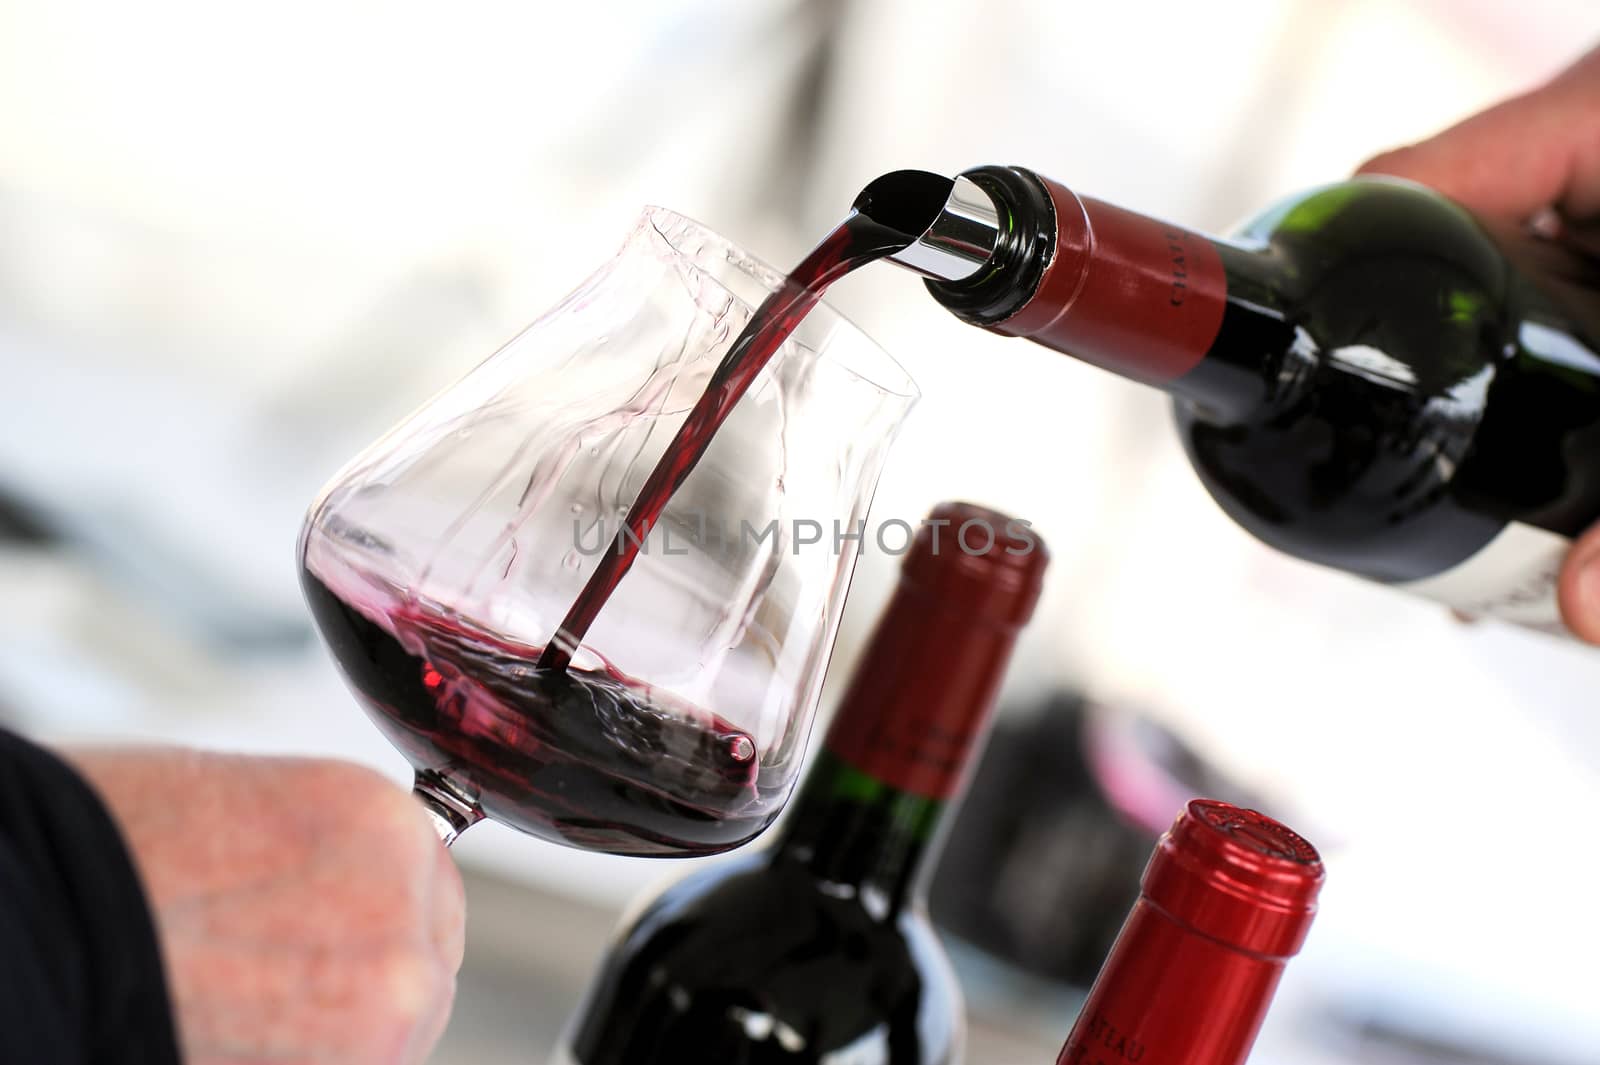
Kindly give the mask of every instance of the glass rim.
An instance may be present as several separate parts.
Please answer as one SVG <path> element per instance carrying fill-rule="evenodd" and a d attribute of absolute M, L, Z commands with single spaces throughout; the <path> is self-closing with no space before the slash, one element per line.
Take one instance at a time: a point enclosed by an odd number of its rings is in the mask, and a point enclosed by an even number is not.
<path fill-rule="evenodd" d="M 820 314 L 849 330 L 857 339 L 863 352 L 853 351 L 820 353 L 835 365 L 885 394 L 914 402 L 921 398 L 921 392 L 914 379 L 898 360 L 849 317 L 832 305 L 824 297 L 807 316 Z M 693 257 L 663 227 L 661 220 L 670 219 L 696 231 L 696 236 L 714 241 L 731 265 L 771 291 L 786 274 L 708 226 L 682 213 L 655 205 L 646 205 L 641 211 L 637 225 L 647 225 L 652 233 L 675 254 L 692 261 Z M 864 366 L 860 364 L 868 359 L 879 366 Z"/>

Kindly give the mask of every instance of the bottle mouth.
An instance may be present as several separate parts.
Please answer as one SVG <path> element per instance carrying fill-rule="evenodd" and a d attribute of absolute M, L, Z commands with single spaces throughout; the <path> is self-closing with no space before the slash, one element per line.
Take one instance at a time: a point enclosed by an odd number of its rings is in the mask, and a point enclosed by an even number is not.
<path fill-rule="evenodd" d="M 1228 845 L 1245 849 L 1266 858 L 1295 863 L 1303 866 L 1320 868 L 1321 858 L 1313 845 L 1288 827 L 1256 811 L 1214 800 L 1196 799 L 1188 804 L 1186 814 L 1221 836 Z M 1314 879 L 1316 874 L 1307 871 L 1307 879 Z"/>
<path fill-rule="evenodd" d="M 1318 895 L 1325 876 L 1320 856 L 1311 844 L 1289 828 L 1263 814 L 1213 800 L 1193 799 L 1161 840 L 1142 880 L 1143 896 L 1175 920 L 1235 949 L 1261 956 L 1283 958 L 1298 952 L 1316 912 Z"/>
<path fill-rule="evenodd" d="M 1039 599 L 1051 555 L 1042 538 L 1031 529 L 1031 523 L 991 509 L 966 502 L 954 501 L 938 504 L 922 523 L 902 564 L 903 579 L 917 586 L 942 608 L 959 610 L 971 617 L 980 617 L 1001 626 L 1019 627 L 1028 621 Z"/>
<path fill-rule="evenodd" d="M 886 258 L 925 276 L 942 281 L 960 281 L 973 275 L 989 262 L 1000 240 L 1000 207 L 986 191 L 965 176 L 950 178 L 919 170 L 902 170 L 883 175 L 864 188 L 852 206 L 859 213 L 906 236 L 908 245 Z"/>

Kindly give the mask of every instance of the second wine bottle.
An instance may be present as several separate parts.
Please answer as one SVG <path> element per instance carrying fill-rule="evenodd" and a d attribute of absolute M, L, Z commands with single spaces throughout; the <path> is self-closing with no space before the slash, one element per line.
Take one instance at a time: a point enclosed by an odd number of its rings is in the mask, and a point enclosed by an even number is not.
<path fill-rule="evenodd" d="M 900 584 L 878 624 L 775 846 L 688 877 L 654 900 L 620 936 L 574 1020 L 557 1062 L 579 1065 L 673 1065 L 700 1061 L 731 1065 L 788 1065 L 847 1060 L 854 1065 L 949 1065 L 962 1057 L 963 1004 L 947 958 L 924 912 L 921 871 L 943 815 L 960 789 L 982 737 L 1018 632 L 1035 607 L 1049 553 L 1024 523 L 968 503 L 939 505 L 920 528 L 903 561 Z"/>

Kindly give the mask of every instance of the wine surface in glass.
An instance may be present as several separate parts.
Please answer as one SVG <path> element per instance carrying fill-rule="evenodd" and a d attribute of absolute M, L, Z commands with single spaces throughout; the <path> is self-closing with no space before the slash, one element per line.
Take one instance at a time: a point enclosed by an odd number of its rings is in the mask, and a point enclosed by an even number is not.
<path fill-rule="evenodd" d="M 600 852 L 691 856 L 722 851 L 755 837 L 776 814 L 782 798 L 763 785 L 753 738 L 714 715 L 608 670 L 547 670 L 534 666 L 540 649 L 513 644 L 425 604 L 391 605 L 354 588 L 337 590 L 308 570 L 302 570 L 302 584 L 323 637 L 367 709 L 392 741 L 419 770 L 432 770 L 477 801 L 487 816 L 531 834 Z"/>

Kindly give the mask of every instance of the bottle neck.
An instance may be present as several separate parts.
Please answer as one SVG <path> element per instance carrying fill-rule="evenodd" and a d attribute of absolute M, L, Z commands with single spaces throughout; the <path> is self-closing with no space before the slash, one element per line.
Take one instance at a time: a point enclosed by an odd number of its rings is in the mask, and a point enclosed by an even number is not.
<path fill-rule="evenodd" d="M 777 849 L 778 860 L 800 861 L 821 880 L 856 895 L 876 916 L 892 916 L 921 890 L 920 872 L 944 812 L 957 796 L 987 732 L 988 720 L 1021 622 L 993 620 L 949 605 L 947 599 L 907 577 L 883 614 L 836 713 L 820 754 L 791 810 Z"/>
<path fill-rule="evenodd" d="M 1127 919 L 1082 1008 L 1056 1065 L 1090 1065 L 1101 1060 L 1179 1062 L 1185 1065 L 1244 1065 L 1282 974 L 1286 959 L 1239 951 L 1184 926 L 1142 897 Z"/>
<path fill-rule="evenodd" d="M 986 191 L 1000 207 L 1002 232 L 988 269 L 962 281 L 928 281 L 931 294 L 960 318 L 1004 335 L 1019 336 L 1169 392 L 1192 403 L 1201 417 L 1218 421 L 1242 421 L 1276 408 L 1305 378 L 1312 352 L 1306 338 L 1281 309 L 1281 268 L 1271 255 L 1221 241 L 1075 193 L 1056 182 L 1020 168 L 985 167 L 964 175 Z"/>
<path fill-rule="evenodd" d="M 799 862 L 821 881 L 857 896 L 865 907 L 882 917 L 892 916 L 920 893 L 922 866 L 947 804 L 896 788 L 848 763 L 824 748 L 804 784 L 776 849 L 779 859 Z"/>

